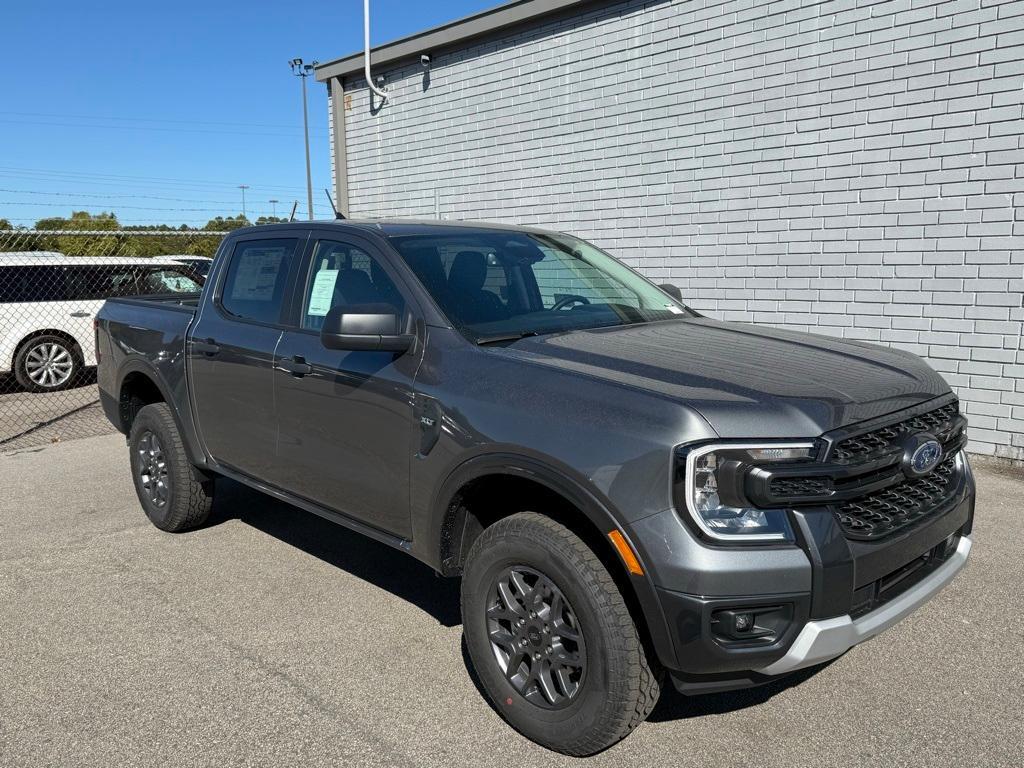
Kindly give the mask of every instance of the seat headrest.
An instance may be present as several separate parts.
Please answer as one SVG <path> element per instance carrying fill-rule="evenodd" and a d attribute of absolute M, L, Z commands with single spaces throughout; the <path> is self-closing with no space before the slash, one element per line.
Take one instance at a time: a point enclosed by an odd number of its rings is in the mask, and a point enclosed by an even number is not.
<path fill-rule="evenodd" d="M 456 256 L 449 271 L 448 282 L 453 289 L 465 291 L 478 291 L 482 289 L 487 277 L 487 267 L 486 256 L 482 253 L 474 251 L 461 251 Z"/>

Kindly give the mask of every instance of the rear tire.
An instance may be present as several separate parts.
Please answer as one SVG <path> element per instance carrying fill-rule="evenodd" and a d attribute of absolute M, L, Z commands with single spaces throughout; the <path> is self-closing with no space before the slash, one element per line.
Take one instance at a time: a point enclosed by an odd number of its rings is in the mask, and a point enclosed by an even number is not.
<path fill-rule="evenodd" d="M 462 611 L 467 648 L 483 688 L 499 713 L 524 736 L 548 748 L 577 757 L 598 753 L 622 739 L 650 714 L 659 697 L 661 672 L 656 660 L 649 659 L 627 605 L 608 570 L 585 542 L 568 528 L 535 512 L 523 512 L 496 522 L 476 539 L 467 558 L 462 584 Z M 554 663 L 568 659 L 581 666 L 559 667 L 553 675 Z"/>
<path fill-rule="evenodd" d="M 141 408 L 133 420 L 129 436 L 130 462 L 133 482 L 142 507 L 152 523 L 162 530 L 173 532 L 185 531 L 203 524 L 207 518 L 212 505 L 215 484 L 212 479 L 202 476 L 189 460 L 169 407 L 166 403 L 152 403 Z"/>
<path fill-rule="evenodd" d="M 31 392 L 51 392 L 64 390 L 73 385 L 78 379 L 83 367 L 81 355 L 76 344 L 64 337 L 52 334 L 42 334 L 29 339 L 20 346 L 15 358 L 14 368 L 15 378 L 24 389 Z"/>

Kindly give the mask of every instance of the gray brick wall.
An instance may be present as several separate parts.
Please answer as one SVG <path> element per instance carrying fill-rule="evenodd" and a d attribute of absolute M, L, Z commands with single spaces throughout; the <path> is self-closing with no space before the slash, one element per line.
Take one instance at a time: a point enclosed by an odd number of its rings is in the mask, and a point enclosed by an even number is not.
<path fill-rule="evenodd" d="M 908 0 L 762 3 L 751 0 L 620 2 L 434 58 L 428 88 L 420 65 L 382 72 L 392 95 L 382 109 L 372 109 L 364 81 L 347 82 L 353 98 L 346 112 L 350 213 L 356 216 L 434 216 L 436 196 L 443 217 L 533 224 L 572 231 L 601 245 L 657 280 L 674 280 L 693 307 L 714 317 L 782 326 L 898 346 L 925 355 L 959 393 L 970 420 L 973 451 L 1024 460 L 1024 349 L 1022 345 L 1024 274 L 1024 2 Z"/>

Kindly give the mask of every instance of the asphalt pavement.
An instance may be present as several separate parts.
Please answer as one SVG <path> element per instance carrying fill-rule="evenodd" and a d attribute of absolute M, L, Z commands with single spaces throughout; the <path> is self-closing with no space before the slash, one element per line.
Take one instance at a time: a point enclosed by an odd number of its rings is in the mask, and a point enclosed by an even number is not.
<path fill-rule="evenodd" d="M 107 435 L 0 454 L 0 766 L 429 766 L 494 765 L 693 766 L 1021 766 L 1024 762 L 1024 556 L 1024 473 L 982 468 L 974 550 L 968 566 L 946 590 L 904 622 L 825 667 L 761 689 L 689 699 L 668 691 L 651 717 L 624 742 L 587 761 L 561 757 L 529 743 L 505 725 L 476 689 L 462 648 L 457 582 L 441 579 L 405 555 L 233 484 L 222 483 L 211 522 L 201 530 L 175 536 L 152 528 L 139 508 L 127 473 L 127 450 L 121 435 Z"/>
<path fill-rule="evenodd" d="M 73 387 L 62 391 L 37 393 L 25 391 L 10 374 L 0 374 L 0 453 L 30 447 L 109 433 L 114 429 L 107 420 L 99 403 L 94 371 L 85 371 Z"/>

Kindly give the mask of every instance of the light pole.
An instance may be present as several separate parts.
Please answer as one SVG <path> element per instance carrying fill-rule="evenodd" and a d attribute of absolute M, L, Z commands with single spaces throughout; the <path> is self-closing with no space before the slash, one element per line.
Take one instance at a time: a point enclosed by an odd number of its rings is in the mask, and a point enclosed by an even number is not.
<path fill-rule="evenodd" d="M 242 184 L 237 186 L 241 190 L 242 198 L 242 211 L 243 219 L 247 220 L 246 209 L 245 194 L 245 190 L 249 188 L 249 185 Z"/>
<path fill-rule="evenodd" d="M 308 217 L 311 221 L 313 217 L 312 187 L 310 159 L 306 84 L 306 78 L 310 75 L 318 62 L 314 61 L 310 64 L 305 64 L 301 58 L 295 58 L 289 62 L 294 76 L 301 77 L 302 87 L 303 115 L 304 125 L 305 150 L 307 189 L 307 197 Z"/>
<path fill-rule="evenodd" d="M 276 219 L 276 204 L 280 201 L 276 199 L 271 199 L 267 201 L 272 205 L 272 218 Z"/>

